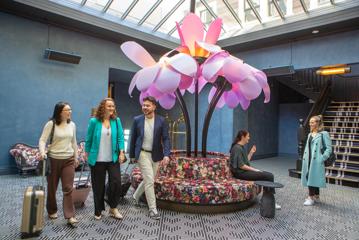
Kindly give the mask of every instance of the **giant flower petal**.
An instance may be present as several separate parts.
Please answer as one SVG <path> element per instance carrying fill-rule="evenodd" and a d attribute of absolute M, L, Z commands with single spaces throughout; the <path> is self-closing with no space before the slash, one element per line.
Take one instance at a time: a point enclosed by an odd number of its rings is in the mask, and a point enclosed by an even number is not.
<path fill-rule="evenodd" d="M 159 100 L 160 105 L 165 109 L 167 109 L 167 110 L 172 108 L 175 104 L 176 100 L 176 98 L 175 94 L 171 93 L 169 94 L 165 94 L 160 97 Z"/>
<path fill-rule="evenodd" d="M 135 75 L 139 75 L 137 77 L 136 84 L 137 88 L 139 91 L 143 91 L 147 90 L 154 81 L 156 78 L 160 69 L 160 65 L 158 64 L 155 65 L 150 67 L 143 68 Z"/>
<path fill-rule="evenodd" d="M 239 99 L 237 94 L 233 91 L 227 91 L 229 92 L 224 92 L 224 99 L 228 107 L 233 109 L 234 108 L 239 104 Z"/>
<path fill-rule="evenodd" d="M 243 61 L 239 59 L 232 56 L 228 57 L 224 60 L 223 68 L 223 72 L 224 76 L 229 82 L 233 83 L 237 82 L 242 81 L 251 74 L 251 73 L 250 69 L 246 67 L 243 63 Z"/>
<path fill-rule="evenodd" d="M 152 57 L 142 46 L 137 43 L 133 41 L 129 41 L 122 44 L 121 47 L 122 50 L 128 58 L 134 62 L 134 63 L 143 68 L 151 66 L 156 64 L 156 62 Z"/>
<path fill-rule="evenodd" d="M 138 74 L 139 76 L 138 71 L 133 77 L 130 83 L 128 92 L 131 97 L 132 97 L 132 93 L 135 86 L 136 86 L 136 82 L 138 78 Z"/>
<path fill-rule="evenodd" d="M 229 55 L 226 51 L 223 51 L 216 53 L 211 56 L 206 60 L 202 66 L 202 75 L 208 82 L 216 76 L 223 66 L 225 60 Z"/>
<path fill-rule="evenodd" d="M 249 76 L 243 80 L 239 83 L 240 87 L 240 91 L 245 98 L 249 100 L 252 100 L 256 98 L 260 95 L 262 89 L 261 88 L 261 87 L 254 77 L 255 76 Z"/>
<path fill-rule="evenodd" d="M 265 99 L 264 102 L 267 103 L 270 101 L 270 88 L 267 81 L 267 77 L 264 72 L 261 71 L 251 66 L 249 66 L 256 79 L 257 79 L 259 83 L 263 89 L 264 95 L 265 95 Z"/>
<path fill-rule="evenodd" d="M 195 56 L 195 42 L 197 41 L 201 41 L 203 40 L 204 32 L 203 24 L 202 23 L 198 16 L 192 13 L 189 13 L 184 19 L 182 25 L 182 27 L 177 29 L 179 33 L 179 34 L 183 36 L 184 44 L 182 42 L 182 46 L 185 46 L 184 45 L 188 47 L 192 56 Z"/>
<path fill-rule="evenodd" d="M 177 71 L 188 76 L 194 77 L 196 75 L 197 71 L 197 62 L 190 56 L 186 54 L 180 53 L 179 53 L 170 58 L 167 59 L 166 62 Z"/>
<path fill-rule="evenodd" d="M 218 39 L 220 35 L 222 23 L 222 19 L 220 18 L 215 19 L 217 20 L 212 21 L 208 29 L 205 40 L 206 43 L 215 44 L 216 44 Z"/>
<path fill-rule="evenodd" d="M 166 67 L 162 67 L 158 76 L 155 82 L 155 85 L 158 90 L 164 93 L 171 93 L 175 91 L 179 85 L 181 79 L 181 75 L 178 73 Z"/>

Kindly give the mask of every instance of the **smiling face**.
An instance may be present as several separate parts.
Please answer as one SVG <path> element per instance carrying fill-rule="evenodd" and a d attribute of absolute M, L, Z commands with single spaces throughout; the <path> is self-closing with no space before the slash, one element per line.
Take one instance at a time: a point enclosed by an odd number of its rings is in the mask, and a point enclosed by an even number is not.
<path fill-rule="evenodd" d="M 71 119 L 72 110 L 70 106 L 71 105 L 65 105 L 62 110 L 60 115 L 61 115 L 62 122 L 63 121 L 67 121 Z"/>
<path fill-rule="evenodd" d="M 246 144 L 249 142 L 250 138 L 250 134 L 248 132 L 248 134 L 243 136 L 242 139 L 245 145 Z"/>
<path fill-rule="evenodd" d="M 142 112 L 147 116 L 151 116 L 154 112 L 156 108 L 156 105 L 154 104 L 150 101 L 144 101 L 142 105 Z"/>
<path fill-rule="evenodd" d="M 309 122 L 310 130 L 312 132 L 317 132 L 318 130 L 319 125 L 319 121 L 315 118 L 313 118 L 315 117 L 311 118 Z"/>
<path fill-rule="evenodd" d="M 115 105 L 113 101 L 109 100 L 107 100 L 105 104 L 105 116 L 109 117 L 113 115 L 115 111 Z"/>

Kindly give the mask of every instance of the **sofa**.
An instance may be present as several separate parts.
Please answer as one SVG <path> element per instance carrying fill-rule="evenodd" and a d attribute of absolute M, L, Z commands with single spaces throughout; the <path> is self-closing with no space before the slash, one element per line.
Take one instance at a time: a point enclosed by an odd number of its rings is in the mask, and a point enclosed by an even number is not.
<path fill-rule="evenodd" d="M 35 172 L 38 174 L 37 170 L 38 170 L 39 159 L 40 155 L 39 149 L 37 146 L 33 146 L 23 143 L 16 143 L 16 144 L 12 146 L 9 152 L 14 158 L 17 167 L 20 175 L 27 175 Z M 82 163 L 85 161 L 84 156 L 85 151 L 84 150 L 85 141 L 80 141 L 78 144 L 78 160 Z"/>
<path fill-rule="evenodd" d="M 164 204 L 166 209 L 169 204 L 172 209 L 179 211 L 193 212 L 189 206 L 194 206 L 194 212 L 199 212 L 199 206 L 211 206 L 210 211 L 222 212 L 226 212 L 237 209 L 244 209 L 252 204 L 260 190 L 252 181 L 241 180 L 234 178 L 229 168 L 229 156 L 220 153 L 212 152 L 207 154 L 207 158 L 196 157 L 198 158 L 189 157 L 173 152 L 167 166 L 160 162 L 158 173 L 155 179 L 155 192 L 157 201 Z M 139 167 L 135 167 L 132 173 L 131 179 L 132 187 L 137 188 L 139 183 L 143 180 Z M 212 206 L 220 206 L 216 211 Z M 207 212 L 210 208 L 204 208 L 203 212 Z"/>

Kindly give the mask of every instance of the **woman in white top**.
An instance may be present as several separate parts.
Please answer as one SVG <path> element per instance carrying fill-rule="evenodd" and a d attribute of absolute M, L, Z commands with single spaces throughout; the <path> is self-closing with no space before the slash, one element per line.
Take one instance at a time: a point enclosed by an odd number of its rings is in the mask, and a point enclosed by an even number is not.
<path fill-rule="evenodd" d="M 109 182 L 108 203 L 110 207 L 108 214 L 116 219 L 122 219 L 123 217 L 117 208 L 120 199 L 121 183 L 120 163 L 124 162 L 125 158 L 124 151 L 124 138 L 123 131 L 120 119 L 117 116 L 116 108 L 114 100 L 110 98 L 105 98 L 100 103 L 94 117 L 90 119 L 87 132 L 85 147 L 86 157 L 91 168 L 91 178 L 95 209 L 94 218 L 99 221 L 102 217 L 102 213 L 105 209 L 104 197 L 105 193 L 105 185 L 106 173 L 108 173 Z"/>
<path fill-rule="evenodd" d="M 58 218 L 57 211 L 56 193 L 59 181 L 61 179 L 63 195 L 63 208 L 64 216 L 70 226 L 76 227 L 78 221 L 75 217 L 75 212 L 72 197 L 73 185 L 75 169 L 78 165 L 77 154 L 76 127 L 74 122 L 71 121 L 71 115 L 72 111 L 70 105 L 65 102 L 58 102 L 55 106 L 52 118 L 45 125 L 39 141 L 39 148 L 42 160 L 48 157 L 51 167 L 51 172 L 47 179 L 48 184 L 47 191 L 47 201 L 46 206 L 49 218 L 54 219 Z M 48 140 L 51 142 L 46 153 L 46 144 Z"/>

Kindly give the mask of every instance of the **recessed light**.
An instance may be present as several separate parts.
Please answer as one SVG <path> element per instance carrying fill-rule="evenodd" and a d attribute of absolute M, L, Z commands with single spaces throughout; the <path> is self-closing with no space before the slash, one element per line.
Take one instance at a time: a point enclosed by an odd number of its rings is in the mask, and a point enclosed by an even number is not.
<path fill-rule="evenodd" d="M 312 34 L 316 34 L 319 33 L 319 30 L 314 30 L 313 29 Z"/>

